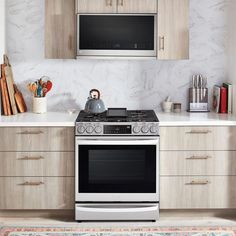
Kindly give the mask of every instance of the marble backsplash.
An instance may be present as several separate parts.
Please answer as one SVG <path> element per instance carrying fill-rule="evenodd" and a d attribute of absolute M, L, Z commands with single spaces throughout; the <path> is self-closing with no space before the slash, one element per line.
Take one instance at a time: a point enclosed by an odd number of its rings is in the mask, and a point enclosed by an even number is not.
<path fill-rule="evenodd" d="M 160 104 L 169 94 L 173 101 L 182 103 L 185 110 L 187 106 L 188 88 L 193 74 L 200 73 L 208 78 L 208 87 L 212 90 L 213 84 L 220 84 L 227 79 L 226 66 L 226 42 L 227 6 L 228 0 L 190 0 L 190 60 L 182 61 L 169 61 L 147 60 L 142 61 L 128 60 L 44 60 L 44 1 L 40 0 L 6 0 L 7 34 L 7 51 L 13 66 L 15 81 L 23 92 L 29 107 L 31 107 L 31 94 L 27 91 L 26 86 L 27 82 L 36 80 L 44 75 L 50 76 L 54 84 L 53 90 L 48 96 L 48 110 L 65 110 L 74 108 L 79 109 L 83 108 L 91 88 L 97 88 L 101 91 L 103 99 L 107 107 L 126 107 L 130 109 L 161 109 Z"/>

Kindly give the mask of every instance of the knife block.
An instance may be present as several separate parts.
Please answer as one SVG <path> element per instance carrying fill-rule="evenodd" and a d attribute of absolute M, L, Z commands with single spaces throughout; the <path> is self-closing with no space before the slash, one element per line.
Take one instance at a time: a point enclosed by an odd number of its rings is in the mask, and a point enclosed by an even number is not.
<path fill-rule="evenodd" d="M 208 103 L 208 89 L 206 88 L 190 88 L 189 91 L 189 112 L 209 112 Z"/>

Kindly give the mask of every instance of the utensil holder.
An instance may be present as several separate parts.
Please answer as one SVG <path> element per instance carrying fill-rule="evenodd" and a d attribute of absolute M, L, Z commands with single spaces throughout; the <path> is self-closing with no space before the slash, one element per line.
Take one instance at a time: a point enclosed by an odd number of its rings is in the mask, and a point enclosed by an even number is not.
<path fill-rule="evenodd" d="M 47 112 L 47 98 L 45 97 L 33 97 L 33 112 L 38 114 L 42 114 Z"/>

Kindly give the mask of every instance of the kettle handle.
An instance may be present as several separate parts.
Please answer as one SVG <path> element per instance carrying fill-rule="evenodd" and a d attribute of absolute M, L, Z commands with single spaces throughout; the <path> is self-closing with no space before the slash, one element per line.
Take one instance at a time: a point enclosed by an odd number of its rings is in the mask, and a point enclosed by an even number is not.
<path fill-rule="evenodd" d="M 100 91 L 96 89 L 92 89 L 90 92 L 91 98 L 92 96 L 93 91 L 94 92 L 97 93 L 97 99 L 100 99 Z"/>

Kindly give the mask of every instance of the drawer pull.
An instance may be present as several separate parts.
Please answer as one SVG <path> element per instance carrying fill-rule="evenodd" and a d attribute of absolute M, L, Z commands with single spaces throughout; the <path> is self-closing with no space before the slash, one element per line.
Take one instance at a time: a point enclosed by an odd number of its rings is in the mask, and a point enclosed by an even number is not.
<path fill-rule="evenodd" d="M 17 159 L 20 160 L 36 160 L 34 161 L 38 160 L 42 160 L 45 158 L 41 156 L 36 157 L 32 157 L 26 156 L 22 158 Z"/>
<path fill-rule="evenodd" d="M 41 182 L 31 182 L 27 181 L 19 185 L 28 186 L 39 186 L 44 184 L 44 183 L 40 181 Z"/>
<path fill-rule="evenodd" d="M 163 36 L 161 37 L 160 35 L 159 40 L 159 51 L 163 50 L 164 52 L 165 48 L 165 37 Z"/>
<path fill-rule="evenodd" d="M 43 134 L 43 131 L 25 131 L 21 132 L 17 133 L 17 134 L 24 135 L 36 135 Z"/>
<path fill-rule="evenodd" d="M 111 7 L 112 7 L 112 0 L 106 0 L 106 6 Z"/>
<path fill-rule="evenodd" d="M 188 134 L 208 134 L 212 132 L 211 130 L 192 130 L 188 132 L 185 133 Z"/>
<path fill-rule="evenodd" d="M 118 5 L 123 7 L 124 5 L 124 0 L 119 0 L 119 1 Z"/>
<path fill-rule="evenodd" d="M 203 181 L 205 180 L 201 181 L 193 181 L 195 180 L 191 181 L 190 183 L 186 183 L 186 185 L 206 185 L 210 183 L 208 180 Z"/>
<path fill-rule="evenodd" d="M 213 157 L 207 156 L 193 156 L 185 159 L 188 160 L 207 160 Z"/>

